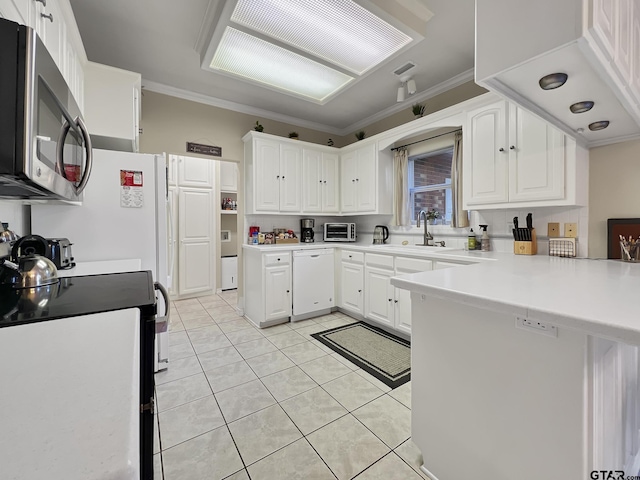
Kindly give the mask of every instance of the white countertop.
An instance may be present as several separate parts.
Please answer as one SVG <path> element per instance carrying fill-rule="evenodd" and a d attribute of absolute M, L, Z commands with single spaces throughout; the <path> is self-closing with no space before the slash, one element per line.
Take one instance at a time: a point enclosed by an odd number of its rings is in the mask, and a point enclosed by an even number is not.
<path fill-rule="evenodd" d="M 455 301 L 478 307 L 512 314 L 586 332 L 592 335 L 634 344 L 640 344 L 640 312 L 638 306 L 638 299 L 640 291 L 640 265 L 613 260 L 600 260 L 561 258 L 540 255 L 532 256 L 519 256 L 507 254 L 493 254 L 494 262 L 485 262 L 458 268 L 425 272 L 394 277 L 391 281 L 394 286 L 428 295 Z"/>

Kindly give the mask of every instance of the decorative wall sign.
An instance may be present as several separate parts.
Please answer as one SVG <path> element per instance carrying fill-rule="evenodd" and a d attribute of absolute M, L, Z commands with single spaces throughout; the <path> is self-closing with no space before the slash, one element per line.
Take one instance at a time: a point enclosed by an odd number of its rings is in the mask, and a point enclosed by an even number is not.
<path fill-rule="evenodd" d="M 220 157 L 222 156 L 222 147 L 216 146 L 201 144 L 191 142 L 187 142 L 186 147 L 187 152 L 195 153 L 205 155 Z"/>
<path fill-rule="evenodd" d="M 143 173 L 139 171 L 120 170 L 120 183 L 121 187 L 120 192 L 120 206 L 126 208 L 142 208 L 144 204 L 143 185 Z"/>

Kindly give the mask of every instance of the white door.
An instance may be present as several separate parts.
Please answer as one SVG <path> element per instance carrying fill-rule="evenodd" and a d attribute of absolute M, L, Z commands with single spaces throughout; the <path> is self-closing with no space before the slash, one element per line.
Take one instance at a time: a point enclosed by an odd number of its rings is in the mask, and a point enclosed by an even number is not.
<path fill-rule="evenodd" d="M 265 321 L 283 318 L 291 315 L 292 306 L 291 291 L 291 269 L 290 265 L 284 265 L 280 266 L 271 266 L 265 268 Z"/>
<path fill-rule="evenodd" d="M 213 160 L 198 158 L 194 157 L 178 156 L 178 182 L 180 186 L 207 188 L 213 188 L 213 173 L 215 164 Z"/>
<path fill-rule="evenodd" d="M 593 26 L 597 34 L 597 38 L 612 60 L 615 54 L 617 27 L 618 5 L 618 0 L 593 0 Z"/>
<path fill-rule="evenodd" d="M 302 151 L 300 147 L 286 144 L 280 145 L 280 178 L 281 182 L 280 193 L 280 211 L 293 212 L 300 212 L 302 207 L 301 184 L 301 177 L 302 171 L 301 167 L 302 159 Z"/>
<path fill-rule="evenodd" d="M 363 285 L 364 281 L 363 276 L 364 272 L 363 265 L 345 262 L 341 262 L 341 277 L 341 296 L 340 294 L 341 307 L 362 315 L 363 313 Z"/>
<path fill-rule="evenodd" d="M 322 153 L 322 166 L 321 170 L 322 188 L 322 212 L 327 213 L 339 213 L 339 158 L 337 154 L 329 153 Z"/>
<path fill-rule="evenodd" d="M 44 22 L 44 35 L 41 37 L 45 46 L 59 69 L 63 72 L 64 68 L 63 63 L 65 59 L 66 37 L 66 26 L 57 2 L 53 1 L 43 3 L 46 5 L 44 13 L 47 17 L 40 17 Z"/>
<path fill-rule="evenodd" d="M 357 167 L 356 177 L 357 199 L 357 211 L 361 212 L 376 211 L 376 169 L 377 165 L 375 148 L 377 147 L 375 143 L 357 150 Z"/>
<path fill-rule="evenodd" d="M 560 199 L 564 197 L 565 143 L 565 135 L 554 127 L 536 116 L 511 103 L 510 107 L 509 196 L 509 202 Z"/>
<path fill-rule="evenodd" d="M 169 293 L 172 295 L 177 295 L 179 291 L 178 282 L 179 273 L 178 270 L 179 226 L 178 221 L 179 212 L 178 203 L 178 192 L 176 187 L 169 186 L 168 191 L 168 202 L 167 209 L 168 221 L 167 223 L 168 227 L 167 231 L 168 235 L 167 247 L 168 253 L 168 274 L 170 278 Z"/>
<path fill-rule="evenodd" d="M 375 320 L 393 327 L 394 326 L 393 315 L 393 287 L 390 282 L 390 280 L 394 273 L 390 270 L 373 267 L 365 267 L 365 317 Z"/>
<path fill-rule="evenodd" d="M 180 189 L 179 198 L 179 238 L 180 238 L 178 263 L 179 267 L 179 293 L 182 295 L 212 290 L 214 288 L 212 270 L 212 239 L 213 199 L 211 190 L 184 187 Z"/>
<path fill-rule="evenodd" d="M 508 202 L 508 153 L 509 147 L 506 143 L 507 126 L 506 121 L 506 102 L 499 102 L 470 112 L 467 117 L 467 135 L 464 141 L 468 143 L 465 148 L 466 155 L 464 159 L 465 171 L 464 181 L 466 186 L 465 191 L 466 201 L 469 205 Z"/>
<path fill-rule="evenodd" d="M 321 165 L 323 154 L 317 151 L 304 149 L 302 161 L 302 180 L 303 212 L 322 212 L 322 195 L 324 188 Z"/>
<path fill-rule="evenodd" d="M 256 139 L 255 144 L 254 168 L 255 180 L 254 184 L 255 206 L 255 211 L 280 211 L 280 143 L 275 141 L 266 139 Z"/>
<path fill-rule="evenodd" d="M 178 162 L 180 157 L 175 155 L 168 155 L 167 160 L 167 169 L 168 185 L 177 185 L 178 174 L 177 173 L 177 168 Z"/>
<path fill-rule="evenodd" d="M 341 187 L 341 212 L 354 212 L 357 208 L 357 190 L 356 186 L 357 168 L 357 159 L 355 150 L 342 155 L 340 159 L 341 167 L 341 173 L 340 177 Z"/>

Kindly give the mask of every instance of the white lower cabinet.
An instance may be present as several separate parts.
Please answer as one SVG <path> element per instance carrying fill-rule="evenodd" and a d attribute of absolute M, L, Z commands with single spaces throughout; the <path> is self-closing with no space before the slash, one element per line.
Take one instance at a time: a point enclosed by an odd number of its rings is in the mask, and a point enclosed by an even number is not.
<path fill-rule="evenodd" d="M 340 275 L 340 284 L 339 307 L 345 310 L 358 315 L 364 315 L 364 254 L 361 252 L 342 250 L 340 252 L 340 265 L 339 269 Z"/>
<path fill-rule="evenodd" d="M 365 257 L 365 317 L 386 325 L 394 327 L 393 314 L 394 310 L 393 306 L 394 288 L 389 281 L 394 275 L 394 257 L 386 255 L 372 254 L 367 253 Z"/>
<path fill-rule="evenodd" d="M 394 287 L 394 309 L 393 316 L 395 329 L 407 334 L 411 334 L 412 323 L 410 291 Z M 405 257 L 395 257 L 395 274 L 398 275 L 428 271 L 432 270 L 434 262 L 430 260 Z"/>
<path fill-rule="evenodd" d="M 244 249 L 244 278 L 245 316 L 259 327 L 264 327 L 288 320 L 292 313 L 291 251 L 286 251 L 267 253 L 252 249 Z"/>

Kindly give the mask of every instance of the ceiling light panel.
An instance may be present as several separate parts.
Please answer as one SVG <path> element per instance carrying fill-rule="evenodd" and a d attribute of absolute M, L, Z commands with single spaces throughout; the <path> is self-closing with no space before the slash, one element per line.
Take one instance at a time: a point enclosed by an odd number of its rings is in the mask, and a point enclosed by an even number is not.
<path fill-rule="evenodd" d="M 412 42 L 412 38 L 407 35 L 351 0 L 239 0 L 231 17 L 231 21 L 256 31 L 302 50 L 359 75 L 369 70 Z"/>
<path fill-rule="evenodd" d="M 272 87 L 321 102 L 348 84 L 354 78 L 345 74 L 265 41 L 227 26 L 210 65 L 211 68 L 220 70 L 265 84 Z"/>

